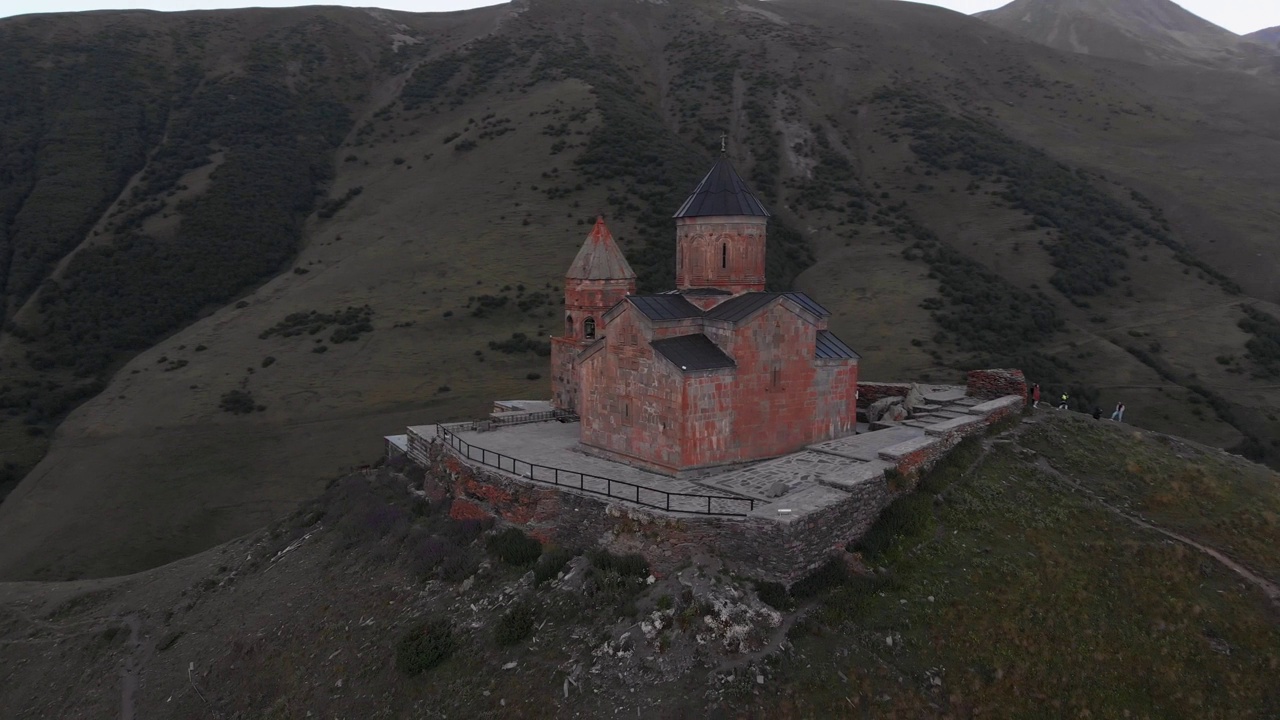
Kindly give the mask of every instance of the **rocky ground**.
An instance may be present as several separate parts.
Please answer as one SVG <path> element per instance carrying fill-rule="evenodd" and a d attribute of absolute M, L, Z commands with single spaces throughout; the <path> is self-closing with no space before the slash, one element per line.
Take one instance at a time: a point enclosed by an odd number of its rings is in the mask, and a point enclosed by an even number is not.
<path fill-rule="evenodd" d="M 1280 481 L 1269 471 L 1203 446 L 1065 412 L 1046 411 L 1019 426 L 957 449 L 949 461 L 922 479 L 919 492 L 889 509 L 862 544 L 787 591 L 731 572 L 707 556 L 659 578 L 640 559 L 589 549 L 550 549 L 511 531 L 449 518 L 447 498 L 436 503 L 417 490 L 423 478 L 385 468 L 335 479 L 322 496 L 270 528 L 179 562 L 137 575 L 93 581 L 0 584 L 0 716 L 16 718 L 739 717 L 1000 717 L 1057 714 L 1144 717 L 1275 717 L 1280 710 L 1280 610 L 1273 592 L 1280 577 Z"/>

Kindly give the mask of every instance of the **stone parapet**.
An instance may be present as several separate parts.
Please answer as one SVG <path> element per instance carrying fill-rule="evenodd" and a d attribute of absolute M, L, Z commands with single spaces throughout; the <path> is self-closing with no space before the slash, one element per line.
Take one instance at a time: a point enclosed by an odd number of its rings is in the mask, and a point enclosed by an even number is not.
<path fill-rule="evenodd" d="M 698 553 L 712 552 L 734 570 L 750 576 L 791 584 L 825 562 L 834 552 L 865 534 L 889 499 L 884 481 L 866 483 L 851 493 L 815 486 L 759 508 L 744 517 L 702 516 L 677 516 L 528 482 L 491 469 L 466 463 L 441 444 L 417 435 L 417 448 L 427 456 L 427 493 L 452 497 L 450 515 L 457 519 L 495 518 L 519 527 L 540 541 L 571 548 L 605 547 L 614 552 L 643 554 L 658 574 L 669 573 Z"/>
<path fill-rule="evenodd" d="M 884 398 L 891 397 L 907 397 L 913 384 L 906 383 L 860 382 L 858 386 L 858 396 L 857 407 L 865 408 Z"/>
<path fill-rule="evenodd" d="M 970 397 L 986 400 L 1012 395 L 1026 399 L 1028 386 L 1022 370 L 1012 369 L 971 370 L 967 375 L 967 385 L 966 394 Z"/>

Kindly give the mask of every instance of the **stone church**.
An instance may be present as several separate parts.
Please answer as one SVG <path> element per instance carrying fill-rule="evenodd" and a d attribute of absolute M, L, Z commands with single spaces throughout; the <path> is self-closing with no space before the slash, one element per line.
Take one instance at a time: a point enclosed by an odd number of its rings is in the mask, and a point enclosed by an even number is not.
<path fill-rule="evenodd" d="M 553 405 L 580 416 L 581 444 L 588 451 L 668 475 L 779 456 L 855 431 L 859 355 L 827 328 L 828 311 L 804 293 L 765 291 L 767 210 L 722 155 L 676 213 L 676 290 L 656 295 L 636 295 L 636 277 L 601 217 L 596 223 L 565 277 L 565 335 L 552 339 Z"/>

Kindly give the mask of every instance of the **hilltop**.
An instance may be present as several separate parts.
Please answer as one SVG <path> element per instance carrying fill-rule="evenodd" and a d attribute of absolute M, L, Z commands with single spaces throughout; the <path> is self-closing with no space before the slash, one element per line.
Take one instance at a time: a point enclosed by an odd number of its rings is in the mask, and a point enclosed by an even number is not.
<path fill-rule="evenodd" d="M 1274 58 L 1243 41 L 1240 37 L 1193 14 L 1171 0 L 1015 0 L 1009 4 L 975 16 L 1024 37 L 1064 51 L 1145 63 L 1178 63 L 1241 68 L 1263 66 L 1274 67 Z"/>
<path fill-rule="evenodd" d="M 12 492 L 0 507 L 0 578 L 69 579 L 132 573 L 199 552 L 275 520 L 321 489 L 319 478 L 377 458 L 380 438 L 409 424 L 483 416 L 493 399 L 548 396 L 547 336 L 560 331 L 563 274 L 601 211 L 647 291 L 662 289 L 674 263 L 672 214 L 729 134 L 733 164 L 771 210 L 769 285 L 810 291 L 832 310 L 831 329 L 861 353 L 863 379 L 951 382 L 966 367 L 1020 367 L 1051 391 L 1068 390 L 1081 408 L 1124 400 L 1135 423 L 1275 461 L 1280 367 L 1280 257 L 1272 251 L 1280 210 L 1279 92 L 1269 75 L 1134 63 L 1055 51 L 958 13 L 900 2 L 677 3 L 541 1 L 430 16 L 343 8 L 33 16 L 0 21 L 0 105 L 21 110 L 0 119 L 13 151 L 0 159 L 5 322 L 0 332 L 0 443 Z"/>
<path fill-rule="evenodd" d="M 1270 46 L 1280 46 L 1280 27 L 1275 27 L 1257 31 L 1244 36 L 1247 39 Z"/>
<path fill-rule="evenodd" d="M 1022 425 L 966 444 L 922 480 L 919 491 L 891 507 L 846 562 L 836 561 L 787 590 L 721 571 L 713 556 L 651 581 L 642 559 L 588 549 L 557 549 L 448 516 L 450 499 L 421 493 L 424 477 L 385 469 L 335 479 L 323 495 L 267 529 L 165 567 L 126 577 L 65 583 L 0 583 L 0 703 L 12 717 L 295 717 L 307 712 L 337 717 L 606 717 L 621 711 L 646 717 L 759 717 L 1035 715 L 1044 713 L 1201 718 L 1272 718 L 1280 709 L 1274 674 L 1280 665 L 1280 479 L 1274 472 L 1196 443 L 1060 411 L 1042 411 Z"/>

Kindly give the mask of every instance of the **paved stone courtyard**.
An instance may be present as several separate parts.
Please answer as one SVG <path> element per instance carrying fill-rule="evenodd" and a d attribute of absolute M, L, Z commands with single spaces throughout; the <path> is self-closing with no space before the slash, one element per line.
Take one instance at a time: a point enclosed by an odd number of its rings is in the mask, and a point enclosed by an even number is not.
<path fill-rule="evenodd" d="M 913 418 L 901 424 L 826 441 L 782 457 L 734 467 L 698 479 L 682 479 L 655 473 L 584 452 L 579 443 L 579 425 L 575 422 L 540 422 L 483 431 L 472 430 L 470 426 L 445 426 L 454 435 L 453 446 L 459 456 L 519 478 L 555 485 L 569 492 L 588 492 L 663 511 L 763 516 L 788 521 L 845 499 L 862 483 L 882 481 L 886 469 L 894 467 L 897 460 L 930 445 L 941 435 L 980 422 L 989 404 L 966 396 L 964 387 L 930 386 L 923 388 L 926 404 L 920 407 Z M 409 427 L 409 433 L 428 440 L 437 437 L 437 425 Z M 994 403 L 1010 403 L 1008 398 Z"/>

